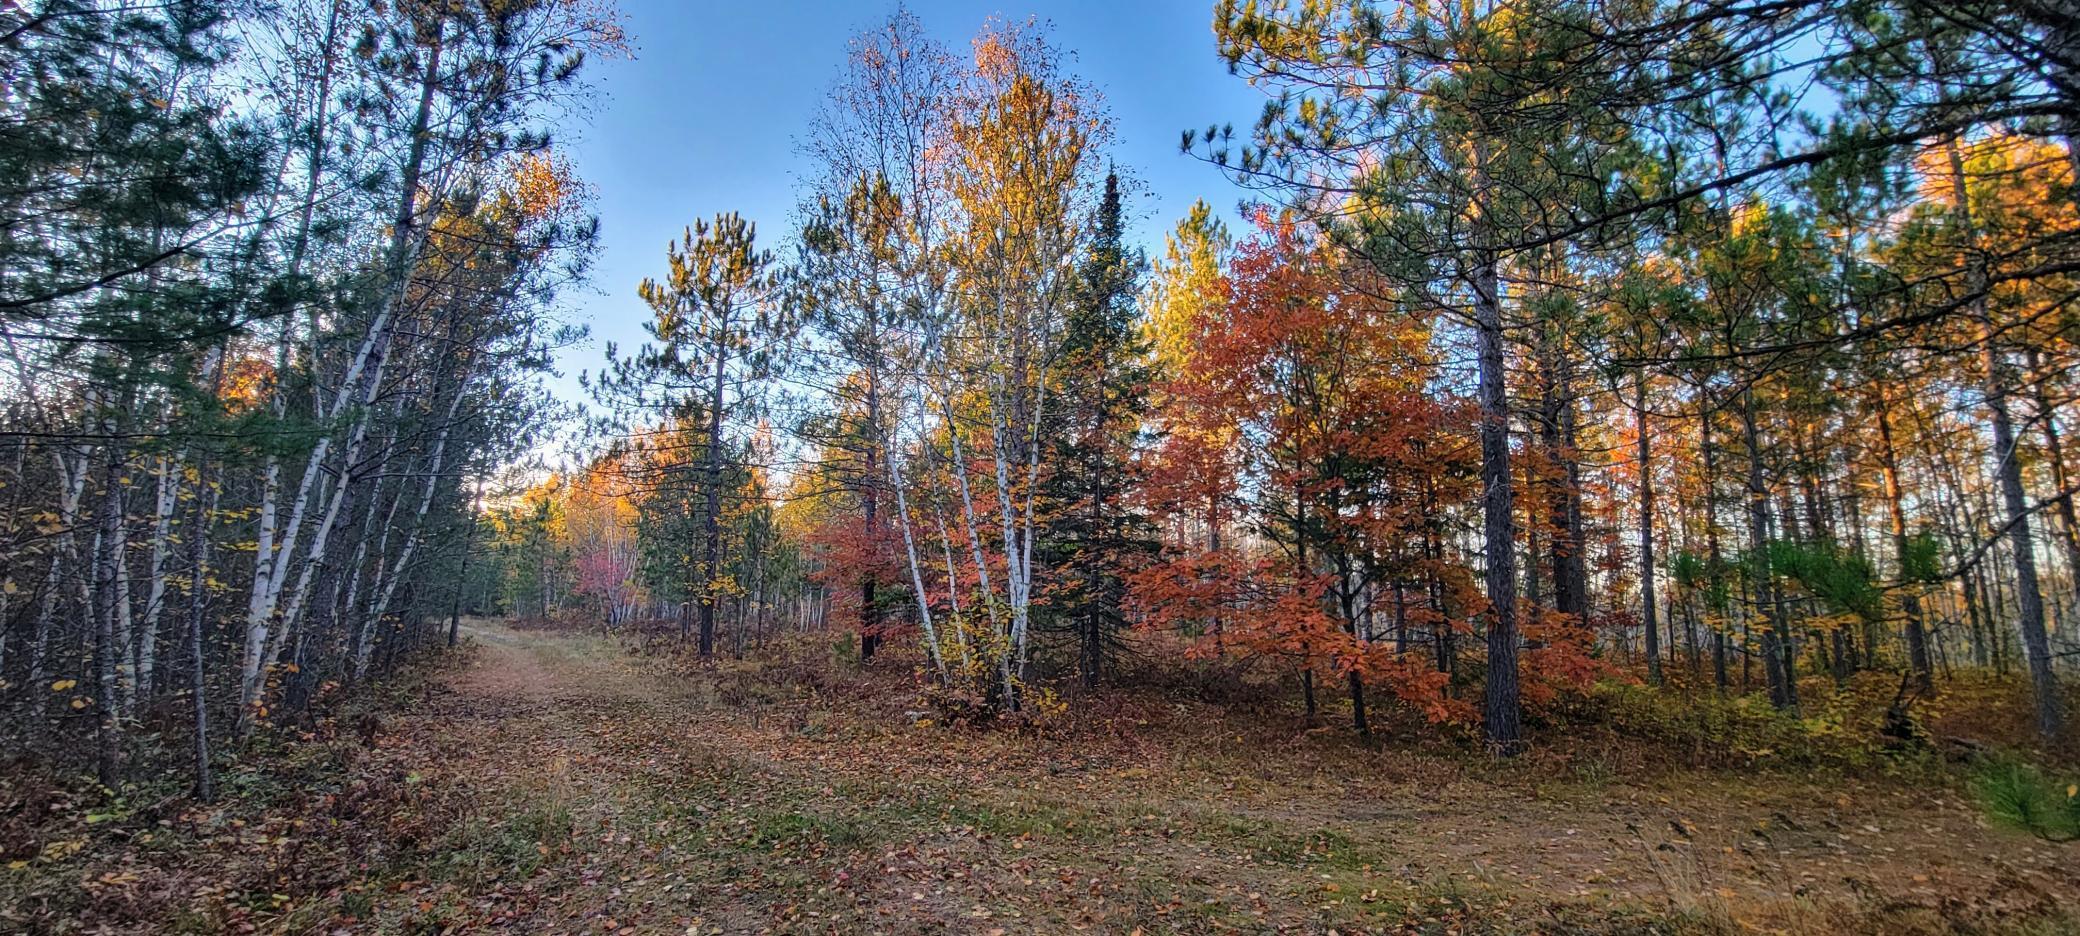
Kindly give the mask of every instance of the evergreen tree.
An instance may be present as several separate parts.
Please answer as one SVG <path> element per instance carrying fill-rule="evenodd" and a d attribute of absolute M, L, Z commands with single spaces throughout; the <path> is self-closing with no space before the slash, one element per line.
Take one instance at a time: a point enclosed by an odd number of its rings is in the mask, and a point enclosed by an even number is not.
<path fill-rule="evenodd" d="M 1074 297 L 1067 310 L 1056 368 L 1062 402 L 1053 416 L 1051 464 L 1056 466 L 1043 485 L 1048 515 L 1040 546 L 1048 567 L 1062 571 L 1050 600 L 1054 627 L 1074 633 L 1080 674 L 1085 687 L 1096 686 L 1128 623 L 1122 613 L 1126 574 L 1157 548 L 1149 521 L 1132 507 L 1127 497 L 1139 484 L 1140 419 L 1148 409 L 1153 373 L 1150 343 L 1143 337 L 1137 301 L 1145 259 L 1124 245 L 1122 190 L 1116 172 L 1107 176 L 1093 234 Z"/>
<path fill-rule="evenodd" d="M 692 492 L 697 517 L 697 559 L 687 591 L 698 615 L 698 646 L 701 657 L 712 657 L 720 597 L 725 500 L 735 502 L 744 465 L 742 443 L 729 434 L 742 431 L 757 412 L 764 377 L 773 365 L 773 343 L 784 327 L 773 301 L 777 285 L 771 254 L 756 248 L 755 227 L 733 212 L 688 227 L 682 239 L 668 246 L 668 275 L 662 280 L 644 280 L 638 291 L 655 315 L 645 326 L 656 343 L 643 346 L 633 358 L 620 358 L 609 348 L 610 369 L 595 387 L 602 399 L 616 404 L 625 430 L 682 451 L 663 454 L 655 463 L 668 473 L 656 481 Z M 675 539 L 669 549 L 676 551 L 684 542 Z"/>

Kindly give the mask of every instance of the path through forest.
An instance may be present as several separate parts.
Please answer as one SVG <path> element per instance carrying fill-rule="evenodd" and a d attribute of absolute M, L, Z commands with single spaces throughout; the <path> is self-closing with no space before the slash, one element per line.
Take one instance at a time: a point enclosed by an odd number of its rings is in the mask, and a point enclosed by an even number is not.
<path fill-rule="evenodd" d="M 374 922 L 431 913 L 468 929 L 655 933 L 785 931 L 1003 932 L 1398 931 L 1632 930 L 1654 919 L 1821 927 L 1943 921 L 1949 913 L 2031 912 L 2076 883 L 2063 851 L 1985 827 L 1968 805 L 1945 793 L 1920 796 L 1846 780 L 1823 786 L 1682 776 L 1648 787 L 1576 772 L 1566 784 L 1534 780 L 1552 765 L 1475 767 L 1433 754 L 1363 750 L 1304 736 L 1286 742 L 1217 723 L 1211 708 L 1182 707 L 1152 726 L 1147 711 L 1073 741 L 919 725 L 808 676 L 791 687 L 726 668 L 691 678 L 663 678 L 663 667 L 596 637 L 479 624 L 468 631 L 479 650 L 408 714 L 393 717 L 378 745 L 431 788 L 463 787 L 506 854 L 536 852 L 492 875 L 453 878 L 433 894 L 399 885 L 405 906 L 380 895 L 356 905 Z"/>

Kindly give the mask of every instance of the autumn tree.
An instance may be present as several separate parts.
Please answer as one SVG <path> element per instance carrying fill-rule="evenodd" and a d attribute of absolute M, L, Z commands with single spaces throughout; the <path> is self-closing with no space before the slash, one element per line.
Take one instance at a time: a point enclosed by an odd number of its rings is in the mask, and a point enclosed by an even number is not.
<path fill-rule="evenodd" d="M 9 530 L 40 514 L 53 535 L 9 542 L 1 578 L 24 603 L 1 610 L 0 667 L 32 749 L 66 754 L 72 721 L 52 720 L 51 701 L 96 715 L 95 757 L 111 787 L 124 779 L 131 727 L 150 708 L 185 692 L 199 789 L 208 795 L 213 723 L 229 720 L 239 734 L 305 717 L 320 685 L 373 680 L 432 639 L 435 610 L 451 611 L 467 511 L 463 478 L 527 445 L 545 353 L 568 336 L 543 313 L 584 269 L 592 234 L 587 191 L 538 130 L 585 97 L 584 59 L 622 48 L 611 8 L 573 3 L 366 4 L 332 0 L 273 4 L 265 14 L 239 5 L 28 4 L 2 13 L 16 126 L 0 270 L 8 289 L 8 435 L 18 435 Z"/>
<path fill-rule="evenodd" d="M 898 583 L 923 596 L 917 531 L 905 503 L 904 481 L 888 448 L 899 431 L 896 415 L 916 394 L 924 325 L 948 314 L 951 254 L 942 245 L 952 218 L 943 145 L 960 79 L 959 62 L 909 11 L 898 10 L 884 22 L 852 38 L 843 72 L 800 147 L 813 164 L 813 183 L 800 210 L 802 251 L 793 290 L 804 310 L 814 354 L 796 377 L 814 381 L 829 406 L 818 407 L 803 424 L 810 441 L 835 456 L 818 463 L 843 473 L 829 480 L 853 492 L 862 528 L 856 542 L 881 542 L 892 525 L 909 559 L 907 574 L 887 580 L 870 573 L 884 564 L 860 565 L 858 608 L 862 659 L 871 659 L 883 635 L 884 592 Z M 933 643 L 929 608 L 919 604 L 920 623 Z"/>
<path fill-rule="evenodd" d="M 1221 584 L 1197 573 L 1204 562 L 1235 562 L 1215 550 L 1173 550 L 1167 566 L 1138 577 L 1140 606 L 1165 623 L 1205 614 L 1229 616 L 1214 652 L 1271 653 L 1296 663 L 1312 716 L 1317 671 L 1347 680 L 1355 728 L 1368 733 L 1366 684 L 1374 678 L 1433 717 L 1456 717 L 1459 707 L 1442 692 L 1452 670 L 1411 653 L 1405 638 L 1388 644 L 1382 623 L 1391 620 L 1403 638 L 1412 615 L 1449 627 L 1438 584 L 1459 578 L 1440 548 L 1441 512 L 1471 498 L 1473 443 L 1460 429 L 1466 416 L 1462 403 L 1438 396 L 1429 320 L 1382 297 L 1369 270 L 1344 264 L 1335 246 L 1294 221 L 1265 219 L 1260 237 L 1240 247 L 1227 273 L 1226 302 L 1197 315 L 1182 345 L 1187 349 L 1164 393 L 1191 401 L 1193 411 L 1223 423 L 1226 431 L 1195 434 L 1197 439 L 1234 439 L 1245 469 L 1236 489 L 1250 492 L 1247 525 L 1275 549 L 1265 556 L 1240 559 L 1242 591 L 1222 598 Z M 1409 590 L 1436 615 L 1411 614 Z"/>
<path fill-rule="evenodd" d="M 1625 134 L 1620 111 L 1607 106 L 1625 75 L 1612 72 L 1586 37 L 1595 29 L 1579 8 L 1559 2 L 1530 10 L 1485 4 L 1380 10 L 1368 2 L 1219 6 L 1214 17 L 1218 43 L 1231 68 L 1281 89 L 1243 147 L 1232 150 L 1229 131 L 1216 128 L 1184 140 L 1211 160 L 1324 225 L 1336 239 L 1407 290 L 1410 297 L 1451 313 L 1472 332 L 1483 451 L 1487 666 L 1485 723 L 1489 741 L 1506 750 L 1520 742 L 1520 626 L 1517 515 L 1506 326 L 1512 304 L 1535 307 L 1549 278 L 1537 274 L 1538 263 L 1572 236 L 1581 205 L 1601 203 L 1596 183 Z M 1561 542 L 1559 571 L 1571 584 L 1576 577 L 1570 543 Z M 1564 413 L 1548 420 L 1563 433 L 1555 448 L 1564 448 Z M 1514 304 L 1505 285 L 1528 293 Z"/>

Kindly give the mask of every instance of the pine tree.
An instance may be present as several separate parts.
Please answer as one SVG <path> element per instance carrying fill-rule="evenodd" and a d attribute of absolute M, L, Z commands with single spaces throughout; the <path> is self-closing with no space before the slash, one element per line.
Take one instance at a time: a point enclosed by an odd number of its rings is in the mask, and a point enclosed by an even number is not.
<path fill-rule="evenodd" d="M 698 548 L 686 594 L 696 607 L 699 654 L 712 658 L 722 583 L 725 500 L 735 503 L 745 465 L 740 434 L 755 414 L 763 377 L 773 365 L 772 346 L 785 325 L 774 302 L 777 286 L 772 254 L 756 248 L 755 227 L 733 212 L 693 225 L 667 249 L 668 272 L 664 280 L 644 280 L 638 291 L 655 315 L 645 326 L 654 340 L 630 358 L 618 358 L 610 347 L 609 370 L 596 385 L 596 393 L 619 409 L 623 430 L 685 451 L 663 454 L 657 463 L 671 472 L 656 483 L 690 493 L 698 521 L 691 532 Z M 677 552 L 687 544 L 677 538 L 666 548 Z"/>

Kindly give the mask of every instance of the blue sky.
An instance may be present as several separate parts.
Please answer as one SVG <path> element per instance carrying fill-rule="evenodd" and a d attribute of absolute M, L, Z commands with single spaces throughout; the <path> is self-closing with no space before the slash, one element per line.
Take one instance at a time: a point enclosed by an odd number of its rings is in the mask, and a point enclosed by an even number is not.
<path fill-rule="evenodd" d="M 661 273 L 665 246 L 696 218 L 734 209 L 757 224 L 761 241 L 779 247 L 788 232 L 802 166 L 794 144 L 837 74 L 849 36 L 884 19 L 896 3 L 835 0 L 621 0 L 637 58 L 596 64 L 601 98 L 583 123 L 566 133 L 578 170 L 596 188 L 604 238 L 589 290 L 569 296 L 569 319 L 590 325 L 592 339 L 563 352 L 554 388 L 569 400 L 579 398 L 578 372 L 598 370 L 609 339 L 627 348 L 641 341 L 647 310 L 634 292 L 641 278 Z M 1165 232 L 1196 198 L 1230 215 L 1242 192 L 1211 167 L 1177 152 L 1180 131 L 1219 122 L 1247 128 L 1262 110 L 1262 95 L 1228 72 L 1213 47 L 1210 0 L 1027 0 L 1026 6 L 949 0 L 910 0 L 908 7 L 958 54 L 989 15 L 1049 21 L 1058 45 L 1075 53 L 1070 69 L 1099 88 L 1117 122 L 1116 163 L 1144 190 L 1129 207 L 1134 240 L 1157 252 Z"/>

